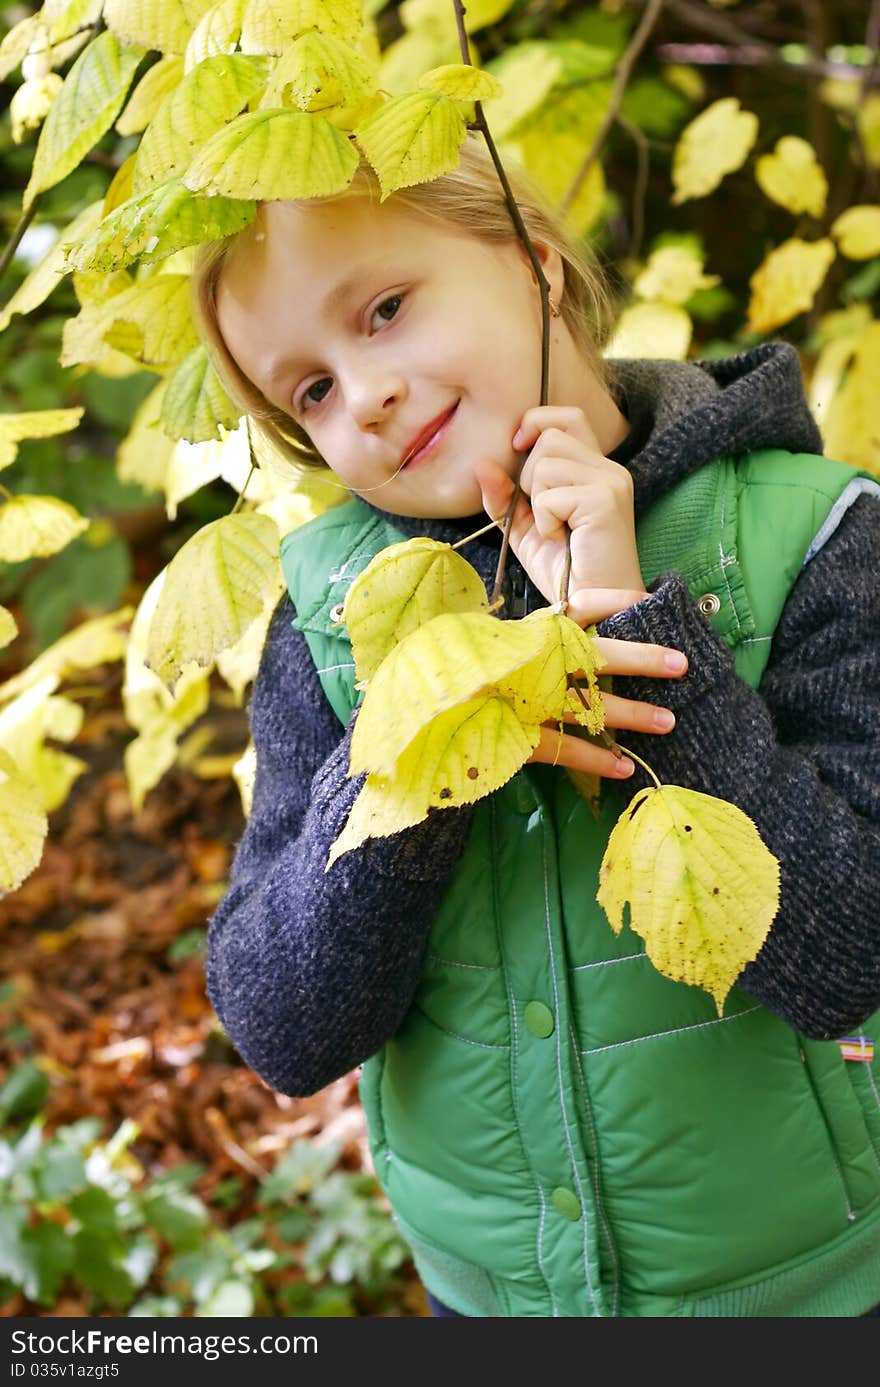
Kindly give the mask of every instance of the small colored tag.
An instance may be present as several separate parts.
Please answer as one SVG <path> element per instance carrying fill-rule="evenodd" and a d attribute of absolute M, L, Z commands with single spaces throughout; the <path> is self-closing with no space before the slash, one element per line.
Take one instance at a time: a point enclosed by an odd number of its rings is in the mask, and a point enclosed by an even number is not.
<path fill-rule="evenodd" d="M 845 1060 L 856 1061 L 872 1061 L 874 1057 L 874 1041 L 868 1037 L 859 1035 L 844 1037 L 838 1040 L 842 1055 Z"/>

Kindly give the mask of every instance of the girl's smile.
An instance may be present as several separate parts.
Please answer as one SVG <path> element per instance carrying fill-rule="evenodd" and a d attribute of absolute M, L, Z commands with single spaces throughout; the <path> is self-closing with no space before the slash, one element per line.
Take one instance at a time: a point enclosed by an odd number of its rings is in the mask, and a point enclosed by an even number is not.
<path fill-rule="evenodd" d="M 527 252 L 517 239 L 491 243 L 389 200 L 380 205 L 361 193 L 340 198 L 261 205 L 256 223 L 230 252 L 217 287 L 217 317 L 226 345 L 241 369 L 270 402 L 290 415 L 307 433 L 324 460 L 351 489 L 390 513 L 439 518 L 469 516 L 483 509 L 474 467 L 481 458 L 492 458 L 511 474 L 518 462 L 512 439 L 526 410 L 540 401 L 541 300 Z M 551 357 L 551 396 L 601 414 L 609 403 L 564 327 L 556 322 Z M 553 249 L 538 247 L 553 294 L 558 298 L 565 288 L 562 261 Z M 621 418 L 615 408 L 611 422 L 619 432 Z"/>

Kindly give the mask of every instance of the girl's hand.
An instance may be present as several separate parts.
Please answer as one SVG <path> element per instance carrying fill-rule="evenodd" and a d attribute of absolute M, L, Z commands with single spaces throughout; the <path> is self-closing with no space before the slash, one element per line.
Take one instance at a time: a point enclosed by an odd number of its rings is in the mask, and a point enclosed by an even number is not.
<path fill-rule="evenodd" d="M 520 475 L 521 492 L 511 525 L 510 546 L 534 583 L 552 605 L 565 596 L 560 590 L 568 543 L 571 548 L 568 615 L 586 626 L 581 607 L 602 605 L 604 617 L 647 597 L 636 547 L 632 479 L 627 469 L 602 455 L 592 429 L 581 408 L 548 405 L 528 409 L 512 442 L 517 451 L 531 450 Z M 474 469 L 487 513 L 495 520 L 505 516 L 515 485 L 499 463 L 482 458 Z"/>
<path fill-rule="evenodd" d="M 634 769 L 633 761 L 617 757 L 606 747 L 560 732 L 557 724 L 549 723 L 543 726 L 539 743 L 529 760 L 564 766 L 590 774 L 615 778 L 627 778 Z M 606 662 L 601 674 L 635 675 L 669 679 L 680 677 L 688 668 L 685 654 L 666 647 L 610 638 L 597 637 L 597 643 Z M 675 726 L 675 717 L 671 710 L 653 704 L 625 699 L 610 693 L 602 693 L 606 729 L 618 728 L 656 734 L 668 733 Z M 566 721 L 574 722 L 574 717 L 566 715 Z"/>

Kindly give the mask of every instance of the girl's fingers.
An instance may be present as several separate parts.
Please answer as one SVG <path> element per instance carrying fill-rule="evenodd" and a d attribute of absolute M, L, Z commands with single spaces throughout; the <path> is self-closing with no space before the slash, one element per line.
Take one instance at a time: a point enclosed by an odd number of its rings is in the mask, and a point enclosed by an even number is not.
<path fill-rule="evenodd" d="M 570 594 L 566 611 L 568 616 L 583 628 L 595 624 L 643 600 L 651 594 L 642 589 L 598 588 L 586 588 L 577 590 Z"/>
<path fill-rule="evenodd" d="M 600 671 L 604 674 L 619 675 L 631 675 L 656 678 L 677 678 L 686 672 L 688 663 L 686 655 L 677 650 L 662 646 L 597 636 L 598 647 L 606 662 Z"/>
<path fill-rule="evenodd" d="M 554 727 L 542 727 L 539 742 L 528 762 L 543 763 L 566 767 L 586 773 L 617 779 L 626 779 L 634 769 L 634 763 L 625 757 L 619 758 L 606 748 L 595 745 L 579 737 L 561 733 Z"/>
<path fill-rule="evenodd" d="M 658 735 L 670 732 L 675 726 L 675 715 L 669 709 L 650 703 L 627 699 L 608 693 L 601 694 L 605 710 L 605 723 L 607 728 L 622 729 Z M 566 714 L 565 722 L 575 722 L 576 718 L 574 714 Z"/>

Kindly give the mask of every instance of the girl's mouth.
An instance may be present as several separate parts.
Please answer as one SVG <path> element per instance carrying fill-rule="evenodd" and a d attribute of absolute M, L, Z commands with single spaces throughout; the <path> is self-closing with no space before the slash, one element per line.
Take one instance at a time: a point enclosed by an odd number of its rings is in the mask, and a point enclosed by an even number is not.
<path fill-rule="evenodd" d="M 405 471 L 434 455 L 437 450 L 457 412 L 459 400 L 454 407 L 431 436 L 420 448 L 409 457 L 401 470 Z"/>

